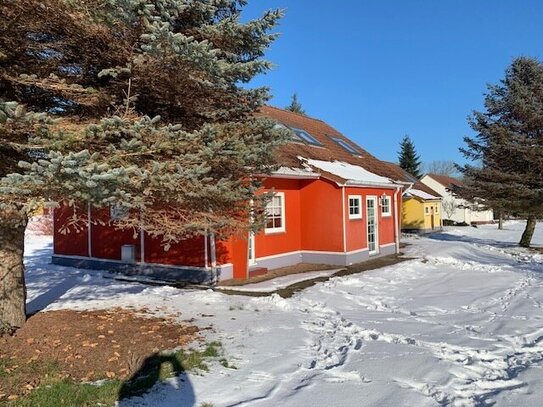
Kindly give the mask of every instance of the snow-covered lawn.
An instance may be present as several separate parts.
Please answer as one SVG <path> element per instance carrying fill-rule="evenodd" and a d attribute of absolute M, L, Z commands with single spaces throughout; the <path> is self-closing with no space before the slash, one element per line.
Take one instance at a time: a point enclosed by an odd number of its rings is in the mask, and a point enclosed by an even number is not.
<path fill-rule="evenodd" d="M 209 337 L 222 341 L 229 362 L 237 369 L 214 365 L 210 373 L 182 377 L 157 386 L 145 397 L 122 401 L 120 406 L 197 406 L 204 401 L 219 406 L 482 406 L 543 406 L 543 255 L 514 247 L 524 227 L 521 222 L 509 222 L 504 231 L 498 231 L 495 226 L 452 228 L 428 238 L 407 238 L 406 254 L 417 259 L 361 274 L 335 278 L 302 291 L 291 298 L 230 296 L 219 292 L 182 290 L 168 287 L 154 287 L 102 278 L 99 273 L 48 265 L 51 243 L 45 238 L 29 236 L 27 253 L 29 310 L 66 308 L 84 309 L 134 305 L 167 312 L 181 312 L 183 319 L 195 318 L 194 324 L 215 327 Z M 543 246 L 543 227 L 539 224 L 533 242 Z"/>

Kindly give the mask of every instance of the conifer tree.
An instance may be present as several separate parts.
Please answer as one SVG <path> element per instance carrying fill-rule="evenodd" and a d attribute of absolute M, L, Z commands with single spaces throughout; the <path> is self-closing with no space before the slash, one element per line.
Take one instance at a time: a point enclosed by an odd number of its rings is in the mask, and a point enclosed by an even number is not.
<path fill-rule="evenodd" d="M 298 100 L 297 94 L 295 93 L 294 93 L 291 98 L 291 103 L 284 109 L 298 114 L 305 115 L 306 115 L 306 113 L 301 104 Z"/>
<path fill-rule="evenodd" d="M 148 233 L 163 240 L 165 249 L 181 239 L 207 231 L 222 236 L 244 229 L 261 227 L 266 197 L 255 193 L 261 187 L 257 177 L 274 169 L 273 148 L 286 136 L 269 120 L 255 117 L 255 113 L 270 96 L 265 88 L 250 89 L 239 85 L 270 69 L 270 63 L 263 59 L 264 52 L 277 35 L 269 32 L 281 16 L 281 11 L 268 11 L 259 19 L 241 23 L 240 14 L 245 0 L 84 0 L 6 0 L 0 5 L 0 326 L 4 331 L 19 327 L 24 319 L 24 277 L 22 261 L 25 214 L 41 201 L 53 206 L 64 202 L 74 207 L 74 218 L 62 229 L 67 232 L 88 221 L 80 206 L 89 203 L 97 207 L 119 206 L 127 210 L 127 216 L 113 222 L 114 226 Z"/>
<path fill-rule="evenodd" d="M 408 135 L 405 135 L 400 144 L 400 150 L 398 154 L 399 166 L 406 171 L 415 177 L 420 179 L 421 175 L 420 171 L 421 165 L 421 161 L 419 156 L 417 155 L 414 144 Z"/>
<path fill-rule="evenodd" d="M 520 241 L 520 246 L 529 247 L 537 220 L 543 216 L 543 63 L 533 58 L 521 57 L 515 59 L 506 71 L 504 79 L 497 85 L 488 85 L 488 92 L 485 96 L 485 112 L 475 111 L 470 118 L 470 124 L 477 136 L 464 138 L 467 147 L 461 148 L 461 152 L 475 163 L 465 165 L 461 169 L 465 177 L 465 187 L 457 192 L 468 199 L 477 199 L 487 206 L 499 212 L 505 212 L 528 219 L 526 227 Z"/>

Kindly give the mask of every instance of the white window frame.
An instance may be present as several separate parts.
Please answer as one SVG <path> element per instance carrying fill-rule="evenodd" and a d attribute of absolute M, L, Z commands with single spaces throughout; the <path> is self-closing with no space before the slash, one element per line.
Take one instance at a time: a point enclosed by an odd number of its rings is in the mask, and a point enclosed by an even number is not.
<path fill-rule="evenodd" d="M 391 199 L 392 198 L 388 195 L 383 195 L 381 198 L 381 216 L 384 217 L 388 217 L 392 216 Z M 388 211 L 385 212 L 384 209 L 385 207 L 384 202 L 386 199 L 387 203 Z"/>
<path fill-rule="evenodd" d="M 354 220 L 361 219 L 363 218 L 362 211 L 362 196 L 360 195 L 349 195 L 348 198 L 347 204 L 347 208 L 350 220 Z M 358 214 L 351 214 L 351 207 L 350 202 L 352 199 L 358 201 Z"/>
<path fill-rule="evenodd" d="M 265 234 L 267 234 L 282 233 L 286 231 L 286 227 L 285 204 L 285 193 L 283 192 L 274 192 L 273 197 L 280 197 L 281 199 L 281 227 L 277 227 L 271 228 L 265 227 Z M 268 208 L 269 202 L 267 206 L 266 207 L 266 211 Z M 273 202 L 273 198 L 270 201 L 270 203 Z M 267 224 L 267 219 L 266 222 Z"/>

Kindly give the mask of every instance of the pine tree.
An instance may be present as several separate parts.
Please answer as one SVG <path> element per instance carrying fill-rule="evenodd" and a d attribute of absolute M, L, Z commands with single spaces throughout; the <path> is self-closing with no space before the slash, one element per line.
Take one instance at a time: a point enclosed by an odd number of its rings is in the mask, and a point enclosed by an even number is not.
<path fill-rule="evenodd" d="M 398 154 L 399 166 L 406 171 L 412 175 L 417 178 L 421 177 L 420 169 L 421 165 L 421 161 L 419 156 L 417 155 L 414 144 L 408 135 L 405 135 L 400 144 L 400 150 Z"/>
<path fill-rule="evenodd" d="M 306 113 L 301 104 L 298 100 L 297 94 L 295 93 L 294 93 L 291 98 L 291 103 L 284 109 L 298 114 L 305 115 L 306 115 Z"/>
<path fill-rule="evenodd" d="M 73 206 L 76 216 L 62 229 L 67 232 L 88 221 L 84 212 L 77 209 L 88 202 L 97 207 L 112 205 L 126 207 L 129 216 L 114 223 L 117 228 L 140 230 L 162 239 L 165 247 L 186 237 L 210 232 L 222 237 L 243 229 L 262 227 L 266 197 L 255 193 L 260 187 L 259 176 L 275 169 L 273 150 L 285 137 L 270 120 L 255 117 L 254 113 L 270 98 L 266 88 L 252 89 L 240 86 L 271 67 L 262 57 L 276 35 L 269 32 L 281 16 L 281 11 L 268 11 L 259 19 L 241 23 L 240 15 L 244 0 L 111 0 L 107 1 L 35 0 L 6 0 L 0 4 L 0 99 L 5 118 L 0 124 L 0 259 L 12 259 L 11 263 L 0 261 L 1 291 L 0 320 L 6 330 L 20 326 L 24 318 L 24 285 L 22 260 L 25 214 L 41 201 L 53 206 L 63 202 Z M 22 227 L 12 227 L 14 217 Z"/>
<path fill-rule="evenodd" d="M 478 133 L 474 138 L 465 137 L 466 147 L 460 151 L 475 164 L 466 164 L 462 169 L 465 176 L 465 188 L 457 192 L 468 198 L 477 199 L 500 213 L 505 212 L 527 218 L 527 224 L 519 245 L 529 247 L 538 218 L 543 217 L 543 63 L 533 58 L 520 57 L 515 59 L 506 71 L 505 78 L 497 85 L 488 85 L 488 92 L 485 96 L 485 112 L 475 111 L 470 118 L 470 126 Z"/>

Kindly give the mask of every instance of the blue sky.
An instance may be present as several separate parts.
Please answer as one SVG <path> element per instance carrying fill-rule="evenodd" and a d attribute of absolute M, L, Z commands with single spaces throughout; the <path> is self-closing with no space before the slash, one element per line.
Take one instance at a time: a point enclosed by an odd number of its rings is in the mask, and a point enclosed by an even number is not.
<path fill-rule="evenodd" d="M 378 157 L 390 161 L 396 160 L 399 141 L 405 133 L 411 136 L 423 161 L 443 160 L 464 161 L 458 150 L 465 135 L 473 135 L 466 120 L 472 110 L 481 108 L 487 83 L 496 83 L 503 77 L 504 71 L 514 57 L 522 55 L 543 58 L 543 0 L 353 0 L 250 0 L 243 18 L 252 18 L 271 8 L 284 8 L 286 14 L 277 30 L 282 35 L 267 53 L 267 59 L 277 65 L 273 71 L 254 80 L 250 85 L 271 87 L 273 97 L 271 104 L 280 107 L 288 105 L 292 94 L 296 92 L 308 114 L 326 121 Z"/>

